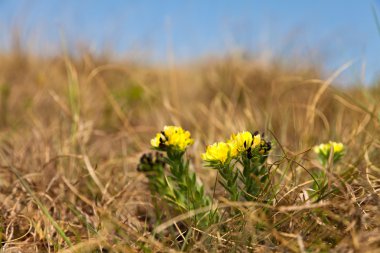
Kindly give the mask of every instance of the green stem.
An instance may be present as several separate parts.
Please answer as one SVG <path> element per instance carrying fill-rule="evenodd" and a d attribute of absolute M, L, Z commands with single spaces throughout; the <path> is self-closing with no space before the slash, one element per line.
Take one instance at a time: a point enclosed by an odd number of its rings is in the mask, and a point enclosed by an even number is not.
<path fill-rule="evenodd" d="M 233 167 L 231 168 L 229 164 L 225 164 L 220 166 L 218 170 L 223 180 L 221 181 L 220 181 L 222 185 L 230 194 L 230 200 L 233 201 L 238 201 L 240 196 L 240 191 L 239 193 L 237 178 L 238 180 L 238 174 L 239 172 L 237 170 L 233 171 Z"/>
<path fill-rule="evenodd" d="M 170 166 L 170 177 L 175 185 L 175 189 L 177 190 L 177 195 L 180 201 L 183 202 L 186 207 L 187 211 L 193 210 L 210 205 L 211 199 L 206 195 L 205 195 L 203 186 L 197 183 L 197 179 L 195 173 L 189 170 L 189 161 L 184 158 L 184 152 L 180 152 L 175 150 L 168 150 L 167 154 L 168 156 L 167 162 Z M 202 214 L 194 216 L 196 223 L 203 219 L 204 215 Z M 207 220 L 206 223 L 210 223 Z"/>
<path fill-rule="evenodd" d="M 246 200 L 251 201 L 262 193 L 263 187 L 268 180 L 266 168 L 264 165 L 265 159 L 264 157 L 255 157 L 249 158 L 243 155 L 241 160 L 239 160 L 243 167 L 243 172 L 241 176 L 241 180 L 244 184 L 244 189 L 245 193 L 244 196 Z"/>

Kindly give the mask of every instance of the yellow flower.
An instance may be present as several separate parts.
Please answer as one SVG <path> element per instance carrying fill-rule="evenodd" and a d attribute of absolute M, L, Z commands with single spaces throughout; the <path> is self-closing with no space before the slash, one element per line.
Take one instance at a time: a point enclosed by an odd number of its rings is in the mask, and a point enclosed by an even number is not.
<path fill-rule="evenodd" d="M 259 150 L 259 154 L 264 155 L 266 154 L 271 150 L 272 146 L 270 141 L 265 141 L 263 138 L 260 142 Z"/>
<path fill-rule="evenodd" d="M 262 141 L 261 138 L 260 134 L 256 134 L 255 136 L 254 134 L 253 147 L 254 147 L 258 146 L 261 142 Z"/>
<path fill-rule="evenodd" d="M 191 139 L 191 135 L 189 131 L 186 131 L 180 127 L 176 126 L 165 126 L 163 131 L 161 133 L 157 133 L 155 137 L 151 141 L 151 143 L 152 147 L 157 148 L 165 147 L 166 146 L 170 146 L 180 150 L 183 151 L 190 145 L 195 141 Z"/>
<path fill-rule="evenodd" d="M 318 155 L 329 156 L 331 149 L 332 146 L 333 150 L 334 154 L 338 154 L 343 152 L 344 150 L 344 146 L 342 143 L 332 142 L 334 141 L 329 141 L 329 143 L 325 143 L 318 145 L 313 148 L 314 152 L 318 154 Z"/>
<path fill-rule="evenodd" d="M 343 143 L 331 142 L 329 142 L 333 145 L 334 153 L 339 153 L 344 151 L 344 147 Z"/>
<path fill-rule="evenodd" d="M 151 139 L 151 146 L 155 148 L 159 148 L 160 144 L 165 142 L 163 141 L 166 139 L 165 136 L 161 133 L 157 133 L 155 137 L 156 138 Z"/>
<path fill-rule="evenodd" d="M 318 155 L 318 158 L 322 165 L 324 166 L 328 164 L 330 157 L 331 149 L 333 152 L 333 162 L 337 162 L 343 157 L 345 149 L 344 144 L 335 142 L 331 141 L 327 142 L 329 143 L 324 143 L 316 146 L 313 148 L 314 152 Z"/>
<path fill-rule="evenodd" d="M 256 134 L 252 135 L 253 134 L 247 131 L 243 131 L 236 134 L 237 135 L 233 134 L 228 142 L 229 144 L 230 142 L 233 150 L 233 153 L 238 153 L 246 151 L 256 147 L 256 146 L 260 145 L 261 141 L 261 137 L 260 134 Z"/>
<path fill-rule="evenodd" d="M 208 146 L 205 153 L 202 154 L 202 160 L 209 162 L 219 162 L 223 164 L 231 157 L 231 146 L 228 144 L 224 142 L 218 142 Z"/>
<path fill-rule="evenodd" d="M 232 157 L 232 158 L 237 156 L 238 155 L 238 151 L 236 142 L 232 140 L 229 140 L 228 139 L 227 144 L 230 148 L 230 157 Z"/>
<path fill-rule="evenodd" d="M 313 147 L 313 151 L 317 154 L 323 154 L 323 155 L 327 154 L 327 152 L 331 149 L 328 146 L 328 144 L 321 144 Z"/>

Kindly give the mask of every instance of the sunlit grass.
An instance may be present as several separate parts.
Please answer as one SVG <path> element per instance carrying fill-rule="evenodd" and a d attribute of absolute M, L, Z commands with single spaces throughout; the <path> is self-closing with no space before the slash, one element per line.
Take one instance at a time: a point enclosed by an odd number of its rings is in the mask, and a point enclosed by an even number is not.
<path fill-rule="evenodd" d="M 345 252 L 352 250 L 372 252 L 380 247 L 380 212 L 379 208 L 380 148 L 380 91 L 378 83 L 366 88 L 353 85 L 334 86 L 335 78 L 343 71 L 350 71 L 348 63 L 323 81 L 317 67 L 294 68 L 276 63 L 263 67 L 259 62 L 233 57 L 170 70 L 125 62 L 113 63 L 87 55 L 79 59 L 68 58 L 42 59 L 22 55 L 1 55 L 0 82 L 0 237 L 2 250 L 12 252 L 50 252 L 54 251 L 77 252 L 181 251 L 244 251 L 317 252 L 335 250 Z M 231 134 L 247 130 L 253 132 L 258 129 L 273 146 L 265 162 L 265 182 L 252 193 L 239 191 L 236 198 L 231 198 L 226 188 L 216 180 L 222 176 L 217 169 L 208 168 L 201 157 L 210 143 L 226 141 Z M 197 199 L 196 206 L 189 202 L 190 188 L 181 187 L 181 201 L 185 208 L 173 207 L 173 203 L 143 171 L 137 169 L 140 157 L 151 149 L 151 140 L 166 125 L 178 125 L 191 132 L 192 144 L 186 142 L 186 153 L 178 164 L 189 162 L 186 172 L 197 194 L 204 194 L 208 199 Z M 321 164 L 312 147 L 333 140 L 344 143 L 345 154 L 336 161 L 329 154 Z M 239 135 L 240 152 L 247 152 L 244 141 L 251 142 L 253 136 Z M 180 174 L 173 174 L 171 180 L 181 180 Z M 210 211 L 216 215 L 204 218 Z M 244 163 L 235 167 L 243 169 Z"/>

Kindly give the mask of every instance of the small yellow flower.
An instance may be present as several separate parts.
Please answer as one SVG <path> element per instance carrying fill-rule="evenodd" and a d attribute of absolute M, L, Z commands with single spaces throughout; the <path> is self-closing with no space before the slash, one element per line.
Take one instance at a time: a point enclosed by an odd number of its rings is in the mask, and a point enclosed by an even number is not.
<path fill-rule="evenodd" d="M 257 134 L 253 136 L 254 140 L 253 138 L 253 147 L 255 147 L 259 145 L 262 141 L 261 136 L 260 134 Z"/>
<path fill-rule="evenodd" d="M 233 149 L 233 153 L 238 153 L 253 149 L 261 143 L 261 138 L 260 134 L 256 134 L 252 135 L 253 134 L 247 131 L 243 131 L 236 134 L 237 135 L 233 134 L 228 142 L 229 144 L 230 142 Z"/>
<path fill-rule="evenodd" d="M 164 135 L 161 133 L 157 133 L 155 137 L 156 138 L 151 139 L 151 146 L 155 148 L 159 148 L 160 144 L 165 142 L 164 140 L 166 139 Z"/>
<path fill-rule="evenodd" d="M 323 166 L 327 164 L 330 157 L 330 153 L 332 149 L 333 153 L 333 161 L 335 162 L 339 161 L 344 154 L 345 149 L 344 144 L 331 141 L 327 142 L 329 143 L 323 143 L 314 147 L 313 150 L 318 156 L 319 159 Z"/>
<path fill-rule="evenodd" d="M 230 148 L 230 157 L 234 158 L 235 157 L 238 155 L 238 151 L 236 142 L 232 140 L 228 140 L 227 142 L 227 146 L 228 144 Z"/>
<path fill-rule="evenodd" d="M 344 147 L 343 143 L 331 142 L 330 142 L 333 146 L 334 153 L 339 153 L 344 151 Z"/>
<path fill-rule="evenodd" d="M 253 142 L 253 138 L 251 133 L 247 131 L 246 131 L 235 134 L 232 134 L 230 140 L 231 143 L 235 143 L 235 145 L 234 145 L 238 152 L 242 152 L 245 151 L 251 147 Z"/>
<path fill-rule="evenodd" d="M 319 155 L 319 154 L 326 155 L 327 153 L 330 149 L 328 146 L 328 144 L 319 144 L 321 145 L 314 146 L 313 149 L 314 152 Z"/>
<path fill-rule="evenodd" d="M 224 142 L 218 142 L 208 146 L 205 153 L 202 154 L 202 160 L 206 161 L 207 162 L 219 162 L 223 164 L 231 157 L 231 145 Z"/>
<path fill-rule="evenodd" d="M 155 137 L 151 141 L 151 143 L 152 147 L 157 148 L 165 147 L 170 146 L 180 150 L 183 151 L 190 145 L 195 141 L 191 139 L 191 135 L 189 131 L 186 131 L 180 127 L 176 126 L 165 126 L 163 131 L 161 133 L 157 133 Z"/>
<path fill-rule="evenodd" d="M 263 138 L 260 142 L 259 150 L 259 154 L 264 155 L 268 153 L 271 149 L 272 147 L 271 142 L 267 141 L 266 142 Z"/>
<path fill-rule="evenodd" d="M 344 150 L 344 146 L 342 143 L 332 142 L 334 141 L 329 141 L 329 143 L 325 143 L 318 145 L 313 148 L 314 152 L 321 155 L 327 156 L 330 154 L 331 148 L 332 146 L 334 153 L 335 154 L 342 153 Z"/>

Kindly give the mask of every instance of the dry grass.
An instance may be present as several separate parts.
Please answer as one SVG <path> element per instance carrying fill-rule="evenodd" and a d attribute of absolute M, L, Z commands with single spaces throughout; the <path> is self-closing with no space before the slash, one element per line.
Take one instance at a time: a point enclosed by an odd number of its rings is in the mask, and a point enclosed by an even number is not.
<path fill-rule="evenodd" d="M 185 67 L 166 69 L 93 58 L 90 54 L 78 59 L 59 57 L 52 59 L 38 59 L 21 54 L 1 55 L 0 80 L 0 235 L 1 249 L 5 252 L 150 252 L 189 251 L 320 252 L 324 251 L 349 252 L 369 252 L 380 251 L 380 141 L 379 86 L 335 88 L 333 78 L 323 81 L 317 68 L 294 68 L 275 63 L 264 66 L 258 62 L 235 57 L 200 63 Z M 245 129 L 265 131 L 275 143 L 269 162 L 273 163 L 272 181 L 277 190 L 275 205 L 267 206 L 254 202 L 230 203 L 223 198 L 224 192 L 217 187 L 215 198 L 220 204 L 219 209 L 237 207 L 244 215 L 212 226 L 205 231 L 197 230 L 190 246 L 184 247 L 177 237 L 176 225 L 193 214 L 173 215 L 167 212 L 164 224 L 156 224 L 152 203 L 144 175 L 135 170 L 141 154 L 149 150 L 149 139 L 166 124 L 178 124 L 191 131 L 196 140 L 189 153 L 197 172 L 209 194 L 213 194 L 216 172 L 202 167 L 200 155 L 206 144 L 223 139 L 232 132 Z M 330 181 L 340 186 L 340 194 L 333 194 L 321 202 L 312 204 L 306 201 L 304 195 L 313 180 L 307 173 L 318 168 L 314 155 L 309 150 L 313 145 L 330 139 L 341 141 L 347 145 L 348 152 L 342 162 L 329 173 Z M 157 227 L 162 232 L 157 235 L 151 234 Z"/>

